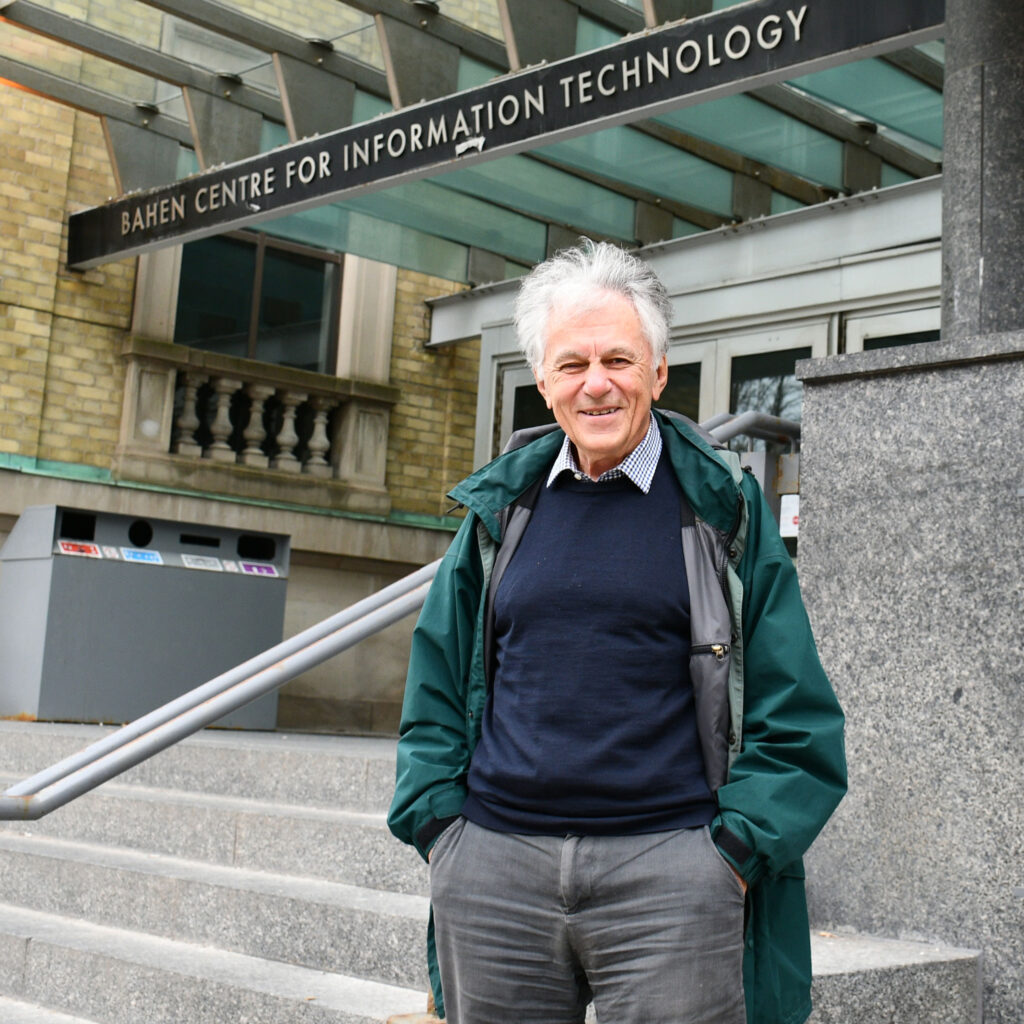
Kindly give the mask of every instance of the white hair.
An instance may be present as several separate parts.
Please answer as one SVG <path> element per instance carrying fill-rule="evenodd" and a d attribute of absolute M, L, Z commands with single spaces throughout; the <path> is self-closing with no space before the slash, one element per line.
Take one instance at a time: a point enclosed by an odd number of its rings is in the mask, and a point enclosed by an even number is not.
<path fill-rule="evenodd" d="M 516 300 L 514 318 L 518 345 L 532 368 L 539 369 L 543 361 L 547 339 L 548 324 L 553 312 L 590 312 L 601 307 L 610 295 L 620 295 L 630 302 L 639 319 L 642 333 L 650 346 L 655 366 L 667 352 L 671 305 L 666 289 L 649 266 L 637 257 L 610 243 L 584 239 L 579 246 L 562 250 L 536 267 L 523 278 Z"/>

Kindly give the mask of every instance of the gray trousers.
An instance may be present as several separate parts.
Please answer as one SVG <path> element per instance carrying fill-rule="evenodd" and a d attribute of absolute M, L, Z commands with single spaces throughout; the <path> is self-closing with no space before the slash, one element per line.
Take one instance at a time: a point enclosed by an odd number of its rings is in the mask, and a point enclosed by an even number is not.
<path fill-rule="evenodd" d="M 437 950 L 448 1024 L 580 1024 L 592 998 L 600 1024 L 746 1024 L 742 979 L 744 898 L 741 885 L 704 828 L 619 837 L 531 836 L 493 832 L 460 818 L 443 833 L 431 852 L 430 873 Z"/>

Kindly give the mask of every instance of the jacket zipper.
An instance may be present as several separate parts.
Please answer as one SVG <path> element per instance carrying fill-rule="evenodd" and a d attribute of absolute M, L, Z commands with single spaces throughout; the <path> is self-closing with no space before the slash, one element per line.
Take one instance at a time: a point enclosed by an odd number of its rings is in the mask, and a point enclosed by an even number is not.
<path fill-rule="evenodd" d="M 741 493 L 738 500 L 736 517 L 732 528 L 725 541 L 721 560 L 718 570 L 718 577 L 727 608 L 732 608 L 728 586 L 727 571 L 733 544 L 738 533 L 742 519 L 742 506 L 743 498 Z"/>
<path fill-rule="evenodd" d="M 704 654 L 709 653 L 713 655 L 717 661 L 722 661 L 729 652 L 731 646 L 726 643 L 713 643 L 709 644 L 693 645 L 691 648 L 691 654 Z"/>

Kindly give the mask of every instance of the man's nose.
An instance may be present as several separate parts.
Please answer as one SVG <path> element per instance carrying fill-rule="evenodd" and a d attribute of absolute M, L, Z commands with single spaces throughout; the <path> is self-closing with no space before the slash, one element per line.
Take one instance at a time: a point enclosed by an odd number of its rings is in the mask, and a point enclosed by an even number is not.
<path fill-rule="evenodd" d="M 610 379 L 605 367 L 598 361 L 590 365 L 587 371 L 583 389 L 589 396 L 598 397 L 606 394 L 610 387 Z"/>

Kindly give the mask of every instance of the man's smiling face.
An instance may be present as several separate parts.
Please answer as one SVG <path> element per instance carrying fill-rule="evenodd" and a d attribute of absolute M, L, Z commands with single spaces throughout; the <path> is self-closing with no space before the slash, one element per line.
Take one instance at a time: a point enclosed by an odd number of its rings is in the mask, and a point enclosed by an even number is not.
<path fill-rule="evenodd" d="M 667 361 L 664 356 L 654 367 L 651 349 L 632 304 L 621 294 L 609 293 L 594 310 L 554 310 L 549 319 L 543 365 L 533 371 L 541 394 L 575 447 L 580 468 L 592 479 L 619 464 L 643 439 L 648 429 L 651 403 L 661 395 L 667 380 Z"/>

